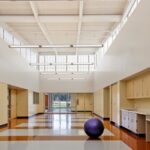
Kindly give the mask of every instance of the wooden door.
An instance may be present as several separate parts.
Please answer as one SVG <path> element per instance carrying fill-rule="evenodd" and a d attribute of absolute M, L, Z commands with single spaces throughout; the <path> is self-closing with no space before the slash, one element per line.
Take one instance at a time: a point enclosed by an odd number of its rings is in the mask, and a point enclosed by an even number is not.
<path fill-rule="evenodd" d="M 114 123 L 118 123 L 119 121 L 119 105 L 118 90 L 118 86 L 119 85 L 115 84 L 113 86 L 112 84 L 111 97 L 111 110 L 112 112 L 111 113 L 112 117 L 111 118 Z"/>
<path fill-rule="evenodd" d="M 93 101 L 91 94 L 85 94 L 85 110 L 88 111 L 92 111 Z"/>
<path fill-rule="evenodd" d="M 8 123 L 8 88 L 6 84 L 2 83 L 0 83 L 0 109 L 1 107 L 0 112 L 1 110 L 0 117 L 0 125 L 3 125 Z"/>
<path fill-rule="evenodd" d="M 71 94 L 71 111 L 76 111 L 77 109 L 77 94 Z"/>
<path fill-rule="evenodd" d="M 78 94 L 77 99 L 77 111 L 85 111 L 85 101 L 84 94 Z"/>

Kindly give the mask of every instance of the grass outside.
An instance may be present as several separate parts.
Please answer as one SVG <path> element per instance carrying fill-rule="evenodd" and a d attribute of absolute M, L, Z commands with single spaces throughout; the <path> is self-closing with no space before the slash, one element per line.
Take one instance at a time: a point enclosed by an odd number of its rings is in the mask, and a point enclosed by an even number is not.
<path fill-rule="evenodd" d="M 67 107 L 67 103 L 65 102 L 53 102 L 52 108 L 66 108 Z"/>

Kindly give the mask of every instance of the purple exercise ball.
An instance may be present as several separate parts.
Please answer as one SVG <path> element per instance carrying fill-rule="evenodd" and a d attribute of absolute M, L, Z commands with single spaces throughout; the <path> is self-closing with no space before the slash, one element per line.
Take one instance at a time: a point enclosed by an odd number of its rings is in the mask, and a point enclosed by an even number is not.
<path fill-rule="evenodd" d="M 104 126 L 101 120 L 97 118 L 94 118 L 87 120 L 84 125 L 84 130 L 87 135 L 92 138 L 97 138 L 103 134 L 104 130 Z"/>

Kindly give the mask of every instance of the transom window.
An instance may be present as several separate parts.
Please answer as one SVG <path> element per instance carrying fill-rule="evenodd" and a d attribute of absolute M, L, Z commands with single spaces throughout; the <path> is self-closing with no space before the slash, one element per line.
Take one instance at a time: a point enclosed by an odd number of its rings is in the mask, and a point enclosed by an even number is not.
<path fill-rule="evenodd" d="M 94 71 L 95 67 L 95 55 L 39 55 L 39 68 L 40 72 L 72 72 L 90 72 Z"/>

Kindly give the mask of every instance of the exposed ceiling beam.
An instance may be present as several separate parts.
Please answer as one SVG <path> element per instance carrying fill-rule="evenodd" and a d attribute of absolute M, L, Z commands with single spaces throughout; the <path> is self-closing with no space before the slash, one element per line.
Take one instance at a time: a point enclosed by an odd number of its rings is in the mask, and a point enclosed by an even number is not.
<path fill-rule="evenodd" d="M 50 40 L 48 33 L 47 35 L 47 33 L 45 28 L 42 23 L 41 23 L 39 18 L 37 9 L 34 2 L 33 1 L 29 1 L 32 11 L 34 15 L 34 18 L 36 18 L 32 20 L 35 20 L 42 32 L 44 36 L 50 45 L 51 44 L 52 44 L 51 38 Z M 54 50 L 55 54 L 57 54 L 57 52 L 58 51 Z"/>
<path fill-rule="evenodd" d="M 78 24 L 77 37 L 76 44 L 79 44 L 81 31 L 82 25 L 83 11 L 84 5 L 84 1 L 82 0 L 78 3 L 80 3 L 79 8 L 79 20 Z M 76 53 L 77 55 L 78 48 L 76 48 Z"/>
<path fill-rule="evenodd" d="M 37 17 L 35 13 L 35 16 L 29 15 L 0 15 L 0 22 L 17 23 L 31 23 L 40 22 L 40 24 L 43 23 L 60 23 L 78 23 L 79 17 L 78 15 L 40 15 L 38 16 Z M 120 22 L 122 17 L 122 15 L 83 15 L 82 20 L 82 22 L 86 23 L 91 22 Z M 36 13 L 36 11 L 34 10 L 35 12 Z M 32 8 L 34 9 L 34 7 Z"/>

